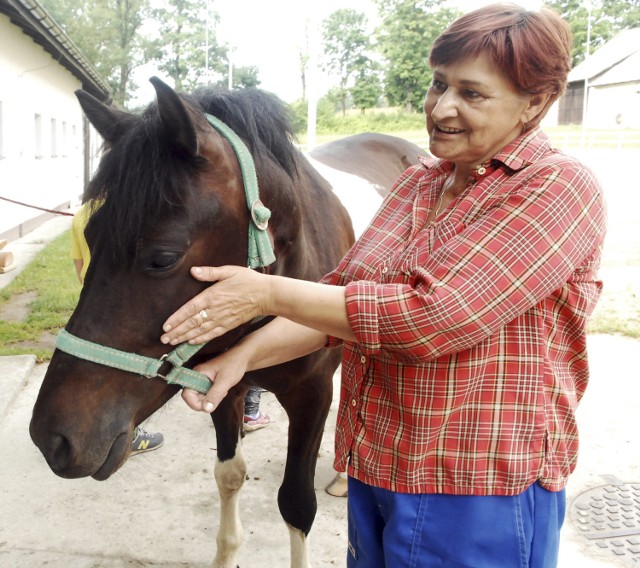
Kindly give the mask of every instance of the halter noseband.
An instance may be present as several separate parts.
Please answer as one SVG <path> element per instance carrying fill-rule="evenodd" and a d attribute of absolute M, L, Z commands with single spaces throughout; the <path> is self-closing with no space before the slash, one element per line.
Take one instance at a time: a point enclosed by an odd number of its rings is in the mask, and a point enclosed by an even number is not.
<path fill-rule="evenodd" d="M 205 344 L 197 345 L 182 343 L 170 352 L 157 359 L 136 354 L 101 345 L 78 337 L 63 329 L 59 334 L 56 341 L 56 348 L 76 357 L 99 364 L 129 372 L 145 378 L 161 378 L 169 384 L 175 384 L 206 393 L 212 384 L 206 375 L 184 367 L 185 363 L 195 355 Z M 232 129 L 215 117 L 205 114 L 208 121 L 232 146 L 240 165 L 248 208 L 250 212 L 248 265 L 251 269 L 267 266 L 275 261 L 275 255 L 266 229 L 272 212 L 260 202 L 257 178 L 254 161 L 247 147 Z M 169 372 L 160 374 L 164 366 L 170 366 Z"/>

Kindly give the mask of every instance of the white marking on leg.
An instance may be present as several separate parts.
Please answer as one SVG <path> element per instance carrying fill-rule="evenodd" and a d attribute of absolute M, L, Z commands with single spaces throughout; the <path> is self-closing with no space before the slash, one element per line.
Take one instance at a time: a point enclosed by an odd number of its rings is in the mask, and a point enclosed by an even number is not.
<path fill-rule="evenodd" d="M 311 568 L 311 565 L 309 561 L 308 538 L 302 531 L 287 524 L 287 528 L 289 529 L 290 537 L 291 568 Z"/>
<path fill-rule="evenodd" d="M 220 497 L 220 522 L 217 537 L 217 551 L 213 564 L 213 568 L 237 568 L 237 554 L 242 542 L 243 534 L 240 516 L 239 501 L 239 494 L 246 478 L 247 469 L 245 460 L 243 456 L 240 441 L 236 450 L 235 458 L 223 462 L 217 461 L 215 467 L 215 476 Z"/>

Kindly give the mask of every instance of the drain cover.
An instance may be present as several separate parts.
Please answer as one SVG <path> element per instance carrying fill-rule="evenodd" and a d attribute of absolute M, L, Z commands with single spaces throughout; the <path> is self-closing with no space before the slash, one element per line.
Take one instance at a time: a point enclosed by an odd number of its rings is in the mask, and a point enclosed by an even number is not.
<path fill-rule="evenodd" d="M 588 490 L 577 497 L 573 503 L 570 512 L 571 520 L 583 535 L 601 549 L 609 550 L 620 559 L 628 560 L 631 564 L 640 567 L 640 483 L 629 484 L 620 482 L 612 476 L 607 476 L 607 480 L 613 478 L 612 484 Z"/>

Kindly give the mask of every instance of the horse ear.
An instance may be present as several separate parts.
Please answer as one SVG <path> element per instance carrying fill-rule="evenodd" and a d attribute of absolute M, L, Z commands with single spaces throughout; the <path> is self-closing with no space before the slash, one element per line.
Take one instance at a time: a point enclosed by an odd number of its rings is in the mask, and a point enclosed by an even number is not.
<path fill-rule="evenodd" d="M 130 126 L 138 119 L 134 115 L 119 110 L 114 107 L 106 105 L 85 91 L 79 90 L 75 93 L 86 116 L 91 123 L 107 143 L 111 144 L 115 143 Z"/>
<path fill-rule="evenodd" d="M 150 80 L 156 91 L 158 108 L 161 119 L 174 144 L 192 156 L 197 156 L 199 151 L 197 127 L 203 128 L 204 116 L 185 101 L 169 86 L 157 77 L 152 77 Z"/>

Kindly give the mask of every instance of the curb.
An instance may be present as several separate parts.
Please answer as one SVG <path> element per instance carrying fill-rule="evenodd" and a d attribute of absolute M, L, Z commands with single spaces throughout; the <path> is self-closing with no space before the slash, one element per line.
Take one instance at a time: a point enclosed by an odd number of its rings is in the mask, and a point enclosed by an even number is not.
<path fill-rule="evenodd" d="M 2 388 L 0 388 L 0 422 L 2 422 L 9 412 L 13 405 L 16 399 L 22 391 L 27 380 L 34 368 L 36 363 L 36 355 L 27 355 L 5 356 L 0 357 L 0 380 L 2 383 Z"/>

